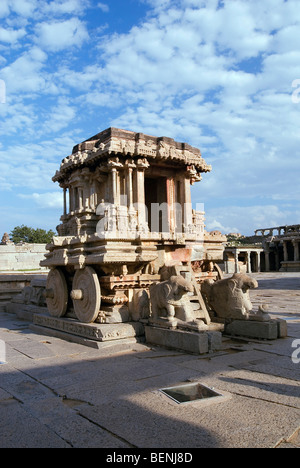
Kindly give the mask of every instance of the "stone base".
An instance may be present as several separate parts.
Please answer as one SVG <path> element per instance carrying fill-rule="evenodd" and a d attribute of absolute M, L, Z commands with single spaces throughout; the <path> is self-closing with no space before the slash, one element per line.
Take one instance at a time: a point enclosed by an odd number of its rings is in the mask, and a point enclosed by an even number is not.
<path fill-rule="evenodd" d="M 45 307 L 41 307 L 31 304 L 25 304 L 17 302 L 10 302 L 6 307 L 6 312 L 8 313 L 15 314 L 18 318 L 22 320 L 33 321 L 33 318 L 34 314 L 47 314 L 47 308 Z"/>
<path fill-rule="evenodd" d="M 29 326 L 33 330 L 38 330 L 56 337 L 83 344 L 95 347 L 99 347 L 96 343 L 111 342 L 121 343 L 130 341 L 132 343 L 137 342 L 139 337 L 143 337 L 144 333 L 144 327 L 142 323 L 138 322 L 111 324 L 100 324 L 96 323 L 88 324 L 82 323 L 77 320 L 69 318 L 57 318 L 44 314 L 33 314 L 33 325 Z"/>
<path fill-rule="evenodd" d="M 152 326 L 146 326 L 145 329 L 146 343 L 152 344 L 164 347 L 195 354 L 205 354 L 211 351 L 216 351 L 222 348 L 222 335 L 220 332 L 212 331 L 195 332 L 179 330 L 173 330 L 165 328 L 161 328 Z"/>
<path fill-rule="evenodd" d="M 280 272 L 299 272 L 300 270 L 300 261 L 282 261 L 281 264 Z"/>
<path fill-rule="evenodd" d="M 287 336 L 287 328 L 285 320 L 271 320 L 263 322 L 262 321 L 246 320 L 233 320 L 225 323 L 224 335 L 239 336 L 248 338 L 269 340 L 273 340 Z"/>

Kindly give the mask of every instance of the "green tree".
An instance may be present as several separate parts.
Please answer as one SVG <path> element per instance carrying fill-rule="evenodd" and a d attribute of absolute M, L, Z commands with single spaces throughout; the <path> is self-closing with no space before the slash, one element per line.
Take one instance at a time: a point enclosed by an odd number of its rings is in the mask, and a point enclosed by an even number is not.
<path fill-rule="evenodd" d="M 23 225 L 14 228 L 10 234 L 11 240 L 15 243 L 25 242 L 26 243 L 35 243 L 39 244 L 47 243 L 51 242 L 52 238 L 56 234 L 51 230 L 47 231 L 39 228 L 36 229 Z"/>

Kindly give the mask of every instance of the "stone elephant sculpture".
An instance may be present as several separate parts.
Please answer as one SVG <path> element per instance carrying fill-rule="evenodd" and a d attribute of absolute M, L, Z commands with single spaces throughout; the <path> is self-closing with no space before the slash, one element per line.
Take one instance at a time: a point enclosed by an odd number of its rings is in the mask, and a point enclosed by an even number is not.
<path fill-rule="evenodd" d="M 166 318 L 171 321 L 175 319 L 175 316 L 179 313 L 179 319 L 187 321 L 193 320 L 192 311 L 190 307 L 190 302 L 184 300 L 184 296 L 189 292 L 193 292 L 193 285 L 180 275 L 177 276 L 171 276 L 168 280 L 155 284 L 151 285 L 149 290 L 150 294 L 151 312 L 151 319 Z"/>
<path fill-rule="evenodd" d="M 233 319 L 248 319 L 252 306 L 249 293 L 249 289 L 253 289 L 258 287 L 258 282 L 253 278 L 245 274 L 238 273 L 229 278 L 211 283 L 210 280 L 205 280 L 201 287 L 201 292 L 205 295 L 208 305 L 216 314 L 218 318 L 224 319 L 228 318 Z"/>

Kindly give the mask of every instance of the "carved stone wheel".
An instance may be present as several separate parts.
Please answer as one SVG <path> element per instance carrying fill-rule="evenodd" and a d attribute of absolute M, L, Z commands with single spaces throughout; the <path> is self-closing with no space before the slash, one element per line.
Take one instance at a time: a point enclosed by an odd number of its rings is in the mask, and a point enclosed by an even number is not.
<path fill-rule="evenodd" d="M 77 270 L 74 276 L 73 283 L 73 289 L 71 293 L 71 297 L 73 301 L 75 314 L 79 321 L 86 323 L 91 323 L 95 321 L 99 313 L 101 301 L 101 291 L 98 277 L 94 269 L 90 267 L 86 267 L 82 270 Z"/>
<path fill-rule="evenodd" d="M 65 277 L 63 273 L 60 269 L 57 268 L 50 270 L 47 278 L 46 291 L 46 301 L 48 310 L 51 316 L 56 317 L 61 317 L 65 315 L 67 310 L 68 302 L 68 290 L 67 283 Z"/>

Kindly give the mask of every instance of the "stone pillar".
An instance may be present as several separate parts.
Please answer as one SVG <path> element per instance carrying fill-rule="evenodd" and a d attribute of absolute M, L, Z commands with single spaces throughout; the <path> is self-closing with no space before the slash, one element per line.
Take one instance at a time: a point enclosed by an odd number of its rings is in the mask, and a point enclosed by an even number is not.
<path fill-rule="evenodd" d="M 247 273 L 251 274 L 252 273 L 251 268 L 251 251 L 246 251 L 246 255 L 247 269 Z"/>
<path fill-rule="evenodd" d="M 184 184 L 185 186 L 184 177 L 182 176 L 176 180 L 176 208 L 177 206 L 176 215 L 176 232 L 181 235 L 184 233 L 184 211 L 185 195 L 185 191 Z"/>
<path fill-rule="evenodd" d="M 256 251 L 256 266 L 257 272 L 260 272 L 261 270 L 260 253 L 259 250 L 257 253 Z"/>
<path fill-rule="evenodd" d="M 168 208 L 168 219 L 169 229 L 171 233 L 175 232 L 176 221 L 175 204 L 175 190 L 174 179 L 172 178 L 167 178 L 166 181 L 167 200 Z"/>
<path fill-rule="evenodd" d="M 298 241 L 294 240 L 295 241 L 292 241 L 294 249 L 294 261 L 297 262 L 299 261 L 299 245 Z"/>
<path fill-rule="evenodd" d="M 269 250 L 265 250 L 265 271 L 268 272 L 270 271 L 270 252 Z"/>
<path fill-rule="evenodd" d="M 112 189 L 112 204 L 115 205 L 117 204 L 117 170 L 114 166 L 111 170 Z"/>
<path fill-rule="evenodd" d="M 84 188 L 80 187 L 78 189 L 78 207 L 79 211 L 82 211 L 83 207 L 83 189 Z"/>
<path fill-rule="evenodd" d="M 284 258 L 284 262 L 287 262 L 288 260 L 288 252 L 287 245 L 287 241 L 283 241 L 283 248 Z"/>
<path fill-rule="evenodd" d="M 93 181 L 91 181 L 90 190 L 90 194 L 89 201 L 90 199 L 89 205 L 90 203 L 90 208 L 94 211 L 96 209 L 96 205 L 95 196 L 96 196 L 95 189 L 95 182 Z"/>
<path fill-rule="evenodd" d="M 146 219 L 145 191 L 145 171 L 149 166 L 149 162 L 145 158 L 137 160 L 136 168 L 134 172 L 135 180 L 135 184 L 136 190 L 134 203 L 138 213 L 138 230 L 144 232 L 148 232 L 149 228 Z"/>
<path fill-rule="evenodd" d="M 126 190 L 127 202 L 127 206 L 130 210 L 131 209 L 133 205 L 133 170 L 136 166 L 133 160 L 127 160 L 125 164 L 126 164 L 127 171 L 126 176 Z"/>
<path fill-rule="evenodd" d="M 120 163 L 119 158 L 112 158 L 108 160 L 108 167 L 111 173 L 111 203 L 114 205 L 119 205 L 120 202 L 119 197 L 120 193 L 119 192 L 118 171 L 118 168 L 122 168 L 124 164 Z"/>
<path fill-rule="evenodd" d="M 189 226 L 191 226 L 193 222 L 192 204 L 191 195 L 191 186 L 189 173 L 188 172 L 184 180 L 184 209 L 183 214 L 184 220 L 183 222 L 185 227 L 185 231 L 188 231 Z"/>
<path fill-rule="evenodd" d="M 67 189 L 65 186 L 63 189 L 63 215 L 66 216 L 67 214 Z"/>
<path fill-rule="evenodd" d="M 239 250 L 235 250 L 234 254 L 235 256 L 235 273 L 240 273 L 239 265 L 238 260 L 238 256 L 240 252 Z"/>
<path fill-rule="evenodd" d="M 72 186 L 70 186 L 69 189 L 69 209 L 70 213 L 74 213 L 76 208 L 75 193 L 75 188 Z"/>

